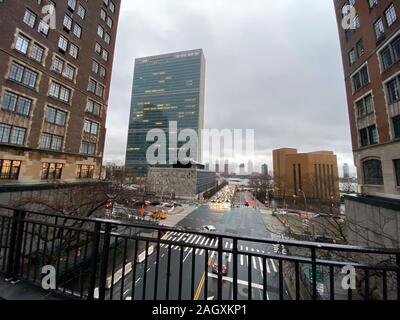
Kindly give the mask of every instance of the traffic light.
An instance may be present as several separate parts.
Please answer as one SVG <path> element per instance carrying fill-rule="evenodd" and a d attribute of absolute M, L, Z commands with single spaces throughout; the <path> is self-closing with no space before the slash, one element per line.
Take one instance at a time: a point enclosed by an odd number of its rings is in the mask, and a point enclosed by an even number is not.
<path fill-rule="evenodd" d="M 112 202 L 110 199 L 106 201 L 105 205 L 105 209 L 110 209 L 112 204 Z"/>

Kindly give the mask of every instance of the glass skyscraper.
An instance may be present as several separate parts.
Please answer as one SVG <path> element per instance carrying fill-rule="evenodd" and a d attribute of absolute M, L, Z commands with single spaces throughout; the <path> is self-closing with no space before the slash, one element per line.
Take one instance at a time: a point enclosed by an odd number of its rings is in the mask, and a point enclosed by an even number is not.
<path fill-rule="evenodd" d="M 205 62 L 205 58 L 202 49 L 194 50 L 135 59 L 135 67 L 127 148 L 126 159 L 126 170 L 128 175 L 141 176 L 146 176 L 149 164 L 146 158 L 146 153 L 149 146 L 155 142 L 146 142 L 147 133 L 152 129 L 160 129 L 164 131 L 167 139 L 166 156 L 167 162 L 169 162 L 168 153 L 177 152 L 183 143 L 178 143 L 176 148 L 172 148 L 169 144 L 169 125 L 171 121 L 177 121 L 177 134 L 184 129 L 194 129 L 198 134 L 199 139 L 196 150 L 192 150 L 192 159 L 201 162 L 201 146 L 200 131 L 204 125 Z"/>

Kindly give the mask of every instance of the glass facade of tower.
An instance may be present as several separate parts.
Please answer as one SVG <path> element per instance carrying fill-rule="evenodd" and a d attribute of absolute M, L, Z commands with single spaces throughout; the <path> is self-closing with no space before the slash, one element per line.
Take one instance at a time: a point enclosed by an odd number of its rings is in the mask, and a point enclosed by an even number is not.
<path fill-rule="evenodd" d="M 198 132 L 202 128 L 204 113 L 204 78 L 205 62 L 203 53 L 201 49 L 138 59 L 135 62 L 135 67 L 129 128 L 126 161 L 126 168 L 128 175 L 147 176 L 148 163 L 146 157 L 146 153 L 149 146 L 155 142 L 146 142 L 146 137 L 149 130 L 154 129 L 161 129 L 166 133 L 167 145 L 165 150 L 167 162 L 169 162 L 168 152 L 178 152 L 179 148 L 183 143 L 178 143 L 177 148 L 171 151 L 168 138 L 169 132 L 169 124 L 172 120 L 177 122 L 177 134 L 184 129 L 192 129 Z M 201 160 L 200 147 L 196 150 L 192 150 L 192 158 L 197 161 Z"/>

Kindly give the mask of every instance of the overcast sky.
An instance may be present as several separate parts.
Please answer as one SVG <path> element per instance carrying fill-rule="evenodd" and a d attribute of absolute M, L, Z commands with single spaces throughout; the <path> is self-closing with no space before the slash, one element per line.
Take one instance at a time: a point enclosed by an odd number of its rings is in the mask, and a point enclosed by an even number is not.
<path fill-rule="evenodd" d="M 105 161 L 115 160 L 124 161 L 125 156 L 133 74 L 134 59 L 145 56 L 199 48 L 203 49 L 207 60 L 205 120 L 206 128 L 255 128 L 256 165 L 266 162 L 272 167 L 272 148 L 293 147 L 302 151 L 331 150 L 337 153 L 340 169 L 343 162 L 353 163 L 342 65 L 333 2 L 329 0 L 136 0 L 122 0 L 122 4 L 115 57 L 108 116 Z"/>

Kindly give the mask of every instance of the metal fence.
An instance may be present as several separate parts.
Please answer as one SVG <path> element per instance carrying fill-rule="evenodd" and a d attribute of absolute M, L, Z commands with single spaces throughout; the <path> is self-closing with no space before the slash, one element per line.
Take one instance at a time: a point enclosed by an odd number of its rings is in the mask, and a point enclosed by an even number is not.
<path fill-rule="evenodd" d="M 400 300 L 400 251 L 395 249 L 377 249 L 296 241 L 290 241 L 255 238 L 164 227 L 137 222 L 133 224 L 122 222 L 32 212 L 2 207 L 0 211 L 0 273 L 5 274 L 8 281 L 19 280 L 31 282 L 41 286 L 43 277 L 42 270 L 44 266 L 52 266 L 56 272 L 56 292 L 82 299 L 117 300 L 239 300 L 332 299 L 380 299 Z M 348 275 L 340 273 L 345 266 L 356 269 L 355 290 L 347 289 L 342 285 Z"/>

